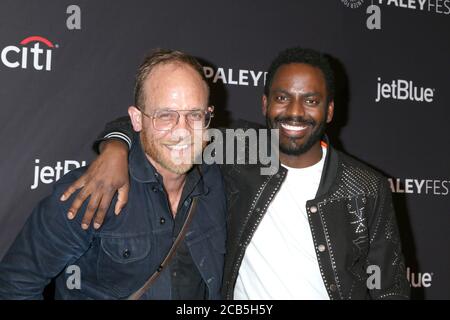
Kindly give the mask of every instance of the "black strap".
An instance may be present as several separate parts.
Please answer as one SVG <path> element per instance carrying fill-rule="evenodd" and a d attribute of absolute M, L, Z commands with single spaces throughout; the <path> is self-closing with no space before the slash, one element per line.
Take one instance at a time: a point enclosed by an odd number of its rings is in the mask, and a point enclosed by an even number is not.
<path fill-rule="evenodd" d="M 178 235 L 168 253 L 160 265 L 157 269 L 148 279 L 140 289 L 130 295 L 126 300 L 139 300 L 141 297 L 148 289 L 170 262 L 174 255 L 181 242 L 184 238 L 195 211 L 197 203 L 197 197 L 193 197 L 191 205 L 188 214 L 182 227 Z"/>

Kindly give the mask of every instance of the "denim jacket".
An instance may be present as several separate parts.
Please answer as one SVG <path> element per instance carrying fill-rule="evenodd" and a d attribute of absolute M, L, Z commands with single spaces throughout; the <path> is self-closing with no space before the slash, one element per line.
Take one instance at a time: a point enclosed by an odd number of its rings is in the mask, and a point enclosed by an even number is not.
<path fill-rule="evenodd" d="M 167 197 L 161 183 L 161 178 L 148 161 L 139 143 L 134 143 L 129 158 L 130 182 L 129 201 L 119 216 L 114 216 L 115 197 L 109 209 L 103 225 L 98 231 L 91 227 L 86 231 L 79 227 L 86 208 L 84 204 L 76 218 L 69 221 L 66 216 L 71 201 L 63 202 L 59 201 L 59 197 L 68 186 L 85 172 L 85 167 L 72 171 L 55 184 L 52 194 L 40 202 L 34 210 L 20 233 L 0 264 L 0 299 L 41 299 L 43 290 L 52 278 L 56 278 L 56 299 L 123 299 L 141 287 L 148 278 L 158 267 L 172 245 L 174 221 L 168 208 Z M 193 197 L 198 197 L 197 209 L 185 237 L 192 259 L 207 287 L 209 299 L 220 299 L 225 249 L 226 227 L 226 202 L 222 176 L 217 166 L 201 165 L 199 170 L 191 170 L 192 188 L 181 201 L 180 210 L 188 211 Z M 171 279 L 169 269 L 165 269 L 147 292 L 141 299 L 171 299 Z"/>

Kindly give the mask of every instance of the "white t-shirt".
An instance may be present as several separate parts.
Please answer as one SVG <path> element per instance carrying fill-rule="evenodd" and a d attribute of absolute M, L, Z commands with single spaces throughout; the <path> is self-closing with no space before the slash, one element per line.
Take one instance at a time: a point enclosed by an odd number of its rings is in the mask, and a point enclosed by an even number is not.
<path fill-rule="evenodd" d="M 288 171 L 286 178 L 277 194 L 271 203 L 246 250 L 239 272 L 234 292 L 234 299 L 240 300 L 247 299 L 255 300 L 276 299 L 284 300 L 293 299 L 329 299 L 320 271 L 310 227 L 306 211 L 306 202 L 315 198 L 319 186 L 327 149 L 323 147 L 323 158 L 313 166 L 300 169 L 286 167 Z"/>

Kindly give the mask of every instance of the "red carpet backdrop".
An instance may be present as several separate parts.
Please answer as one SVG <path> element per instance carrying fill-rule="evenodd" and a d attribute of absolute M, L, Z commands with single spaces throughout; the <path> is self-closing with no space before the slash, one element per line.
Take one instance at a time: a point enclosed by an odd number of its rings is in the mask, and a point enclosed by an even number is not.
<path fill-rule="evenodd" d="M 335 118 L 328 132 L 333 144 L 383 172 L 391 183 L 413 295 L 417 299 L 450 299 L 450 148 L 450 40 L 450 0 L 313 0 L 169 1 L 128 1 L 2 0 L 0 4 L 0 149 L 0 258 L 4 254 L 38 201 L 51 192 L 52 184 L 68 171 L 91 162 L 94 156 L 91 145 L 105 123 L 126 113 L 128 106 L 133 103 L 134 74 L 144 55 L 153 48 L 159 47 L 183 50 L 199 58 L 212 85 L 212 98 L 216 108 L 215 125 L 225 125 L 239 118 L 264 123 L 260 107 L 266 68 L 278 52 L 287 47 L 300 46 L 317 49 L 330 55 L 336 73 L 337 89 Z"/>

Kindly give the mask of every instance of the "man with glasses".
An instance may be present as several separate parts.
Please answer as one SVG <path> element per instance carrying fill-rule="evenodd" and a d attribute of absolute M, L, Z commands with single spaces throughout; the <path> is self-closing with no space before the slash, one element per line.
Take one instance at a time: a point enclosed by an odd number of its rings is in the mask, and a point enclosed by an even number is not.
<path fill-rule="evenodd" d="M 102 229 L 96 225 L 79 227 L 81 220 L 68 220 L 66 216 L 71 204 L 58 201 L 64 190 L 85 172 L 85 168 L 72 171 L 55 184 L 53 193 L 36 207 L 23 229 L 0 264 L 0 299 L 40 299 L 45 286 L 56 277 L 56 298 L 68 299 L 220 299 L 225 247 L 225 224 L 226 202 L 222 178 L 216 165 L 194 165 L 196 157 L 200 156 L 204 145 L 202 137 L 211 120 L 213 107 L 208 105 L 209 89 L 200 64 L 193 58 L 181 52 L 158 50 L 147 57 L 137 72 L 135 88 L 135 106 L 129 107 L 128 111 L 134 130 L 128 168 L 131 177 L 127 207 L 119 217 L 113 218 L 116 199 L 106 198 L 97 200 L 108 205 L 107 214 Z M 83 213 L 88 206 L 82 206 Z"/>

